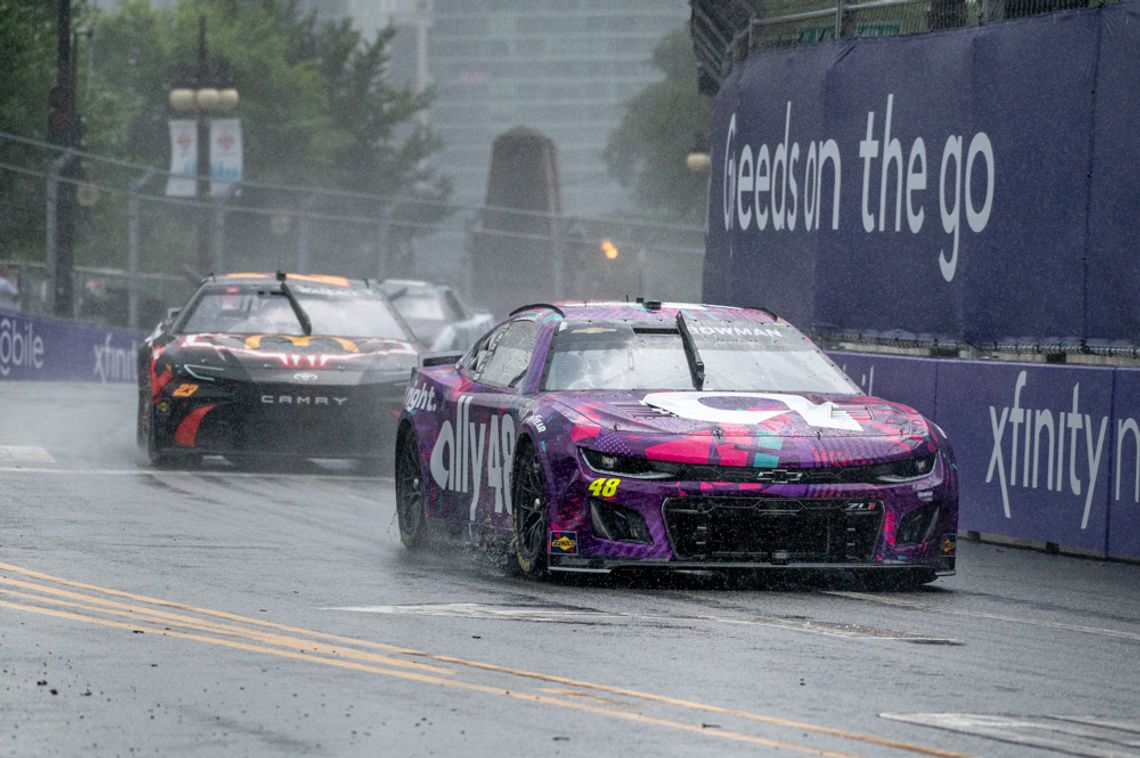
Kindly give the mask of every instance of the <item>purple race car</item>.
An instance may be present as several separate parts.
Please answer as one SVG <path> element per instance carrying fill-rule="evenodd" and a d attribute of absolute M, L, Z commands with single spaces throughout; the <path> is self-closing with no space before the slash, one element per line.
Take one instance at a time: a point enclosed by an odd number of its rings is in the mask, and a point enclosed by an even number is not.
<path fill-rule="evenodd" d="M 430 357 L 412 374 L 398 428 L 395 477 L 400 538 L 411 549 L 442 538 L 508 546 L 521 571 L 534 576 L 550 571 L 604 572 L 633 567 L 684 569 L 770 568 L 853 569 L 874 580 L 913 585 L 954 573 L 958 504 L 957 473 L 951 448 L 941 429 L 911 408 L 865 395 L 810 340 L 788 323 L 761 309 L 642 302 L 524 306 L 481 338 L 465 355 Z"/>

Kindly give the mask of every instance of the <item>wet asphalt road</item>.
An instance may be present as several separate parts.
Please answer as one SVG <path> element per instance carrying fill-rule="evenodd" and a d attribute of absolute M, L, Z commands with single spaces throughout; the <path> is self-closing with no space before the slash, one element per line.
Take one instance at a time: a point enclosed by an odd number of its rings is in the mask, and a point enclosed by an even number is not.
<path fill-rule="evenodd" d="M 219 460 L 194 471 L 151 471 L 134 445 L 134 391 L 130 386 L 0 384 L 0 755 L 687 755 L 1051 755 L 1140 755 L 1140 568 L 960 541 L 959 575 L 914 592 L 865 593 L 843 582 L 794 585 L 690 577 L 535 583 L 455 547 L 423 555 L 407 553 L 397 538 L 391 479 L 362 477 L 349 464 L 308 464 L 279 471 L 237 471 Z"/>

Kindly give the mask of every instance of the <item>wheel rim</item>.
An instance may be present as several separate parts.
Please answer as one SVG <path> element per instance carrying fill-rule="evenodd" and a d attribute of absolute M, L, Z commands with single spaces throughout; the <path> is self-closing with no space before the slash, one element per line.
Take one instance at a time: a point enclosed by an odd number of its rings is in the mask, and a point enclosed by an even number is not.
<path fill-rule="evenodd" d="M 517 517 L 517 536 L 519 543 L 519 552 L 528 559 L 535 559 L 545 547 L 545 521 L 543 487 L 539 463 L 531 456 L 523 462 L 521 474 L 514 500 Z"/>
<path fill-rule="evenodd" d="M 416 446 L 405 437 L 401 442 L 401 450 L 396 473 L 398 514 L 402 530 L 406 535 L 416 532 L 423 517 L 422 499 L 421 474 Z"/>

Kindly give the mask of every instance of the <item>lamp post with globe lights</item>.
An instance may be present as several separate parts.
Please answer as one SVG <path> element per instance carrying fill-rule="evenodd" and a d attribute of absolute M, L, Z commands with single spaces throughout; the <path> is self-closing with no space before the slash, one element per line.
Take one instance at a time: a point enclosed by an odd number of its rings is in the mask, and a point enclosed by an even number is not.
<path fill-rule="evenodd" d="M 210 116 L 231 112 L 238 106 L 239 97 L 228 62 L 222 58 L 209 59 L 208 53 L 205 16 L 200 16 L 198 53 L 195 65 L 181 67 L 177 83 L 170 90 L 168 101 L 172 110 L 181 114 L 194 115 L 196 130 L 197 154 L 195 195 L 201 203 L 197 236 L 197 255 L 199 271 L 203 274 L 209 271 L 211 264 L 209 244 L 209 208 L 206 204 L 210 194 L 211 159 L 210 152 Z"/>

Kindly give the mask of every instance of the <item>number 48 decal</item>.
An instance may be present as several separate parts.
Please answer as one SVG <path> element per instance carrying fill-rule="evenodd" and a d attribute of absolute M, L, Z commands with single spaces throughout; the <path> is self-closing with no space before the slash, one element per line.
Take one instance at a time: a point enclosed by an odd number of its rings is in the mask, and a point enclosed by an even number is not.
<path fill-rule="evenodd" d="M 617 489 L 621 482 L 620 478 L 596 478 L 589 485 L 590 494 L 601 497 L 613 497 L 616 493 Z"/>

